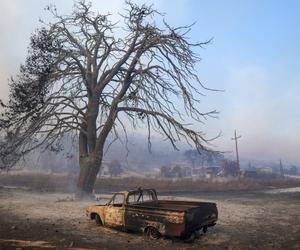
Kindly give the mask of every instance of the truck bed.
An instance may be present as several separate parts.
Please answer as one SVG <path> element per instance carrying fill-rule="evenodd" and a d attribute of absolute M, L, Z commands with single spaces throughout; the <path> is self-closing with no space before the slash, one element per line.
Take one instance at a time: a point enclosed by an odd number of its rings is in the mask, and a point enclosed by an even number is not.
<path fill-rule="evenodd" d="M 160 200 L 153 202 L 154 201 L 149 202 L 145 202 L 136 204 L 129 204 L 126 206 L 130 206 L 144 208 L 149 208 L 167 210 L 172 211 L 183 212 L 188 210 L 188 209 L 200 207 L 202 208 L 203 207 L 211 206 L 215 205 L 215 203 L 201 202 L 178 201 L 168 200 Z"/>
<path fill-rule="evenodd" d="M 180 236 L 199 229 L 204 227 L 213 226 L 218 216 L 217 208 L 215 203 L 203 202 L 175 201 L 165 200 L 161 200 L 157 201 L 154 201 L 135 204 L 127 204 L 125 211 L 125 217 L 129 226 L 134 224 L 139 225 L 147 220 L 159 223 L 162 222 L 165 226 L 166 234 Z"/>

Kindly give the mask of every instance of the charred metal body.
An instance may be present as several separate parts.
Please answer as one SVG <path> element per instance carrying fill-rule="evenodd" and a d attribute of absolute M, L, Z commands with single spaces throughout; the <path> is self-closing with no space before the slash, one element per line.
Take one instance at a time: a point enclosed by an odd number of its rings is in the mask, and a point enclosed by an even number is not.
<path fill-rule="evenodd" d="M 97 224 L 102 224 L 102 225 L 119 229 L 145 233 L 153 238 L 157 238 L 161 235 L 175 237 L 183 237 L 188 236 L 202 228 L 204 232 L 209 227 L 214 226 L 218 218 L 218 211 L 215 203 L 182 201 L 158 200 L 156 192 L 154 189 L 140 189 L 127 192 L 115 193 L 109 202 L 105 205 L 97 205 L 88 207 L 86 211 L 88 216 L 92 219 L 95 219 Z"/>

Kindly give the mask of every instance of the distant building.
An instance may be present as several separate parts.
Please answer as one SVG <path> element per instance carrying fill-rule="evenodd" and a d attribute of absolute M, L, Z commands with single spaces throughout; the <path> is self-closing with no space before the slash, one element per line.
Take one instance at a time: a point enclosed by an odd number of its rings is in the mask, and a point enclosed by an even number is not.
<path fill-rule="evenodd" d="M 251 169 L 250 169 L 243 171 L 242 176 L 245 178 L 264 179 L 277 178 L 283 177 L 279 174 L 274 172 L 272 168 L 270 167 L 257 167 L 259 168 Z"/>
<path fill-rule="evenodd" d="M 208 167 L 204 170 L 206 171 L 206 176 L 210 177 L 214 177 L 218 175 L 218 174 L 221 170 L 221 168 L 219 167 Z"/>
<path fill-rule="evenodd" d="M 192 175 L 192 168 L 190 167 L 182 167 L 181 169 L 183 176 L 184 176 L 188 177 Z"/>
<path fill-rule="evenodd" d="M 284 174 L 296 176 L 298 175 L 298 170 L 296 166 L 290 166 L 292 167 L 286 168 L 284 170 Z"/>
<path fill-rule="evenodd" d="M 222 166 L 221 170 L 218 174 L 218 176 L 227 177 L 236 177 L 240 175 L 240 169 L 237 163 L 237 162 L 229 160 L 225 160 Z"/>
<path fill-rule="evenodd" d="M 244 178 L 259 178 L 259 176 L 256 170 L 245 170 L 242 175 Z"/>
<path fill-rule="evenodd" d="M 273 173 L 273 169 L 270 167 L 258 167 L 257 169 L 256 167 L 256 172 L 261 173 Z"/>

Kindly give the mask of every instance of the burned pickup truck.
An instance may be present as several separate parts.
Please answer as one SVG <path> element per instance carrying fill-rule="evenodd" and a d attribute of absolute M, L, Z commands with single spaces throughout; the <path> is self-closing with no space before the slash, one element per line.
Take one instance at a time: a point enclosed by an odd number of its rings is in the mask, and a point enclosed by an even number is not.
<path fill-rule="evenodd" d="M 165 200 L 158 200 L 155 189 L 138 189 L 132 191 L 115 193 L 106 205 L 94 205 L 87 208 L 86 213 L 89 218 L 95 221 L 97 225 L 102 225 L 115 228 L 126 231 L 132 231 L 145 233 L 151 238 L 159 238 L 161 235 L 175 237 L 188 237 L 201 230 L 205 233 L 208 227 L 214 226 L 218 218 L 218 211 L 215 203 Z"/>

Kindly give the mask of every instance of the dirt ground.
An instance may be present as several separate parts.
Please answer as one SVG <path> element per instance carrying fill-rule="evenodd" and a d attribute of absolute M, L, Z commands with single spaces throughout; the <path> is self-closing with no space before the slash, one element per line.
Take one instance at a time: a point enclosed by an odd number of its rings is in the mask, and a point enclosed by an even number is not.
<path fill-rule="evenodd" d="M 40 193 L 18 188 L 1 187 L 0 192 L 0 249 L 128 249 L 300 249 L 300 188 L 280 189 L 274 189 L 267 191 L 201 193 L 191 195 L 161 196 L 160 199 L 177 199 L 209 201 L 216 202 L 219 210 L 219 219 L 217 224 L 214 228 L 210 228 L 206 234 L 201 236 L 192 243 L 187 243 L 179 240 L 169 239 L 150 240 L 141 235 L 116 231 L 112 229 L 96 226 L 94 221 L 89 221 L 85 214 L 85 209 L 88 205 L 98 203 L 105 203 L 110 195 L 106 194 L 99 195 L 100 201 L 73 201 L 71 194 Z"/>

